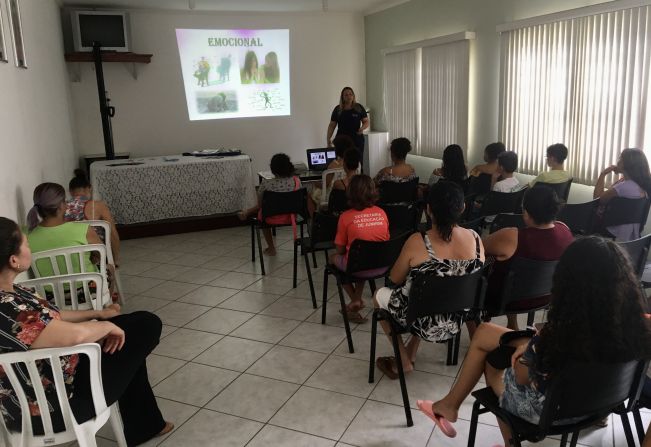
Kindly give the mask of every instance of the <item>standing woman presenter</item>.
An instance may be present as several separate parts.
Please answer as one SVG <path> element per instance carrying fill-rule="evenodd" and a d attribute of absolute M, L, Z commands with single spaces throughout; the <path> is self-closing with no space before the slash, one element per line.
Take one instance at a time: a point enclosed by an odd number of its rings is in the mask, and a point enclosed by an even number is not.
<path fill-rule="evenodd" d="M 355 93 L 351 87 L 344 87 L 341 92 L 339 105 L 335 107 L 331 115 L 331 120 L 328 126 L 327 135 L 327 147 L 333 146 L 332 141 L 334 131 L 337 127 L 337 135 L 347 135 L 352 138 L 359 153 L 363 161 L 364 141 L 363 130 L 369 127 L 369 120 L 364 106 L 355 100 Z"/>

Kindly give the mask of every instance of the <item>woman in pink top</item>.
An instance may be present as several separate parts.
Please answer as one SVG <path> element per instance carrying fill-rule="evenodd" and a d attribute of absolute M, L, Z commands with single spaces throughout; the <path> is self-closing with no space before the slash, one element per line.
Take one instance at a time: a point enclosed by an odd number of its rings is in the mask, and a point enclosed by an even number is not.
<path fill-rule="evenodd" d="M 389 240 L 389 228 L 387 216 L 383 210 L 375 205 L 378 195 L 373 181 L 368 175 L 356 175 L 351 180 L 347 190 L 347 196 L 351 209 L 343 212 L 339 218 L 335 241 L 336 253 L 330 256 L 330 262 L 342 271 L 346 270 L 349 250 L 353 241 L 357 239 L 369 241 L 384 241 Z M 363 322 L 367 321 L 358 313 L 364 306 L 362 296 L 364 284 L 363 280 L 351 284 L 347 284 L 343 286 L 352 301 L 347 305 L 348 319 L 353 322 Z"/>

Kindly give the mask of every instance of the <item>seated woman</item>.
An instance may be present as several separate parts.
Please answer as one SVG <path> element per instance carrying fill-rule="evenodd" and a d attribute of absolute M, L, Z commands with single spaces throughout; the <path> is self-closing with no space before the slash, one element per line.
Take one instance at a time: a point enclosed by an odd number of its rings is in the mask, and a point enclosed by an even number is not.
<path fill-rule="evenodd" d="M 360 165 L 360 152 L 354 147 L 345 151 L 343 159 L 343 166 L 345 174 L 344 178 L 334 181 L 329 197 L 329 211 L 337 213 L 348 209 L 346 193 L 352 179 L 356 175 Z"/>
<path fill-rule="evenodd" d="M 566 248 L 573 242 L 573 235 L 569 229 L 564 223 L 555 221 L 560 206 L 558 198 L 552 189 L 543 185 L 539 185 L 532 188 L 525 193 L 523 200 L 523 218 L 525 225 L 524 229 L 510 228 L 504 228 L 489 235 L 483 240 L 487 256 L 495 258 L 488 281 L 485 303 L 485 307 L 490 310 L 498 307 L 505 278 L 508 273 L 511 259 L 518 257 L 522 257 L 534 260 L 548 261 L 559 260 Z M 508 328 L 517 330 L 517 315 L 508 315 Z M 530 305 L 543 304 L 548 301 L 548 297 L 542 297 L 526 304 Z M 474 329 L 471 322 L 468 327 Z"/>
<path fill-rule="evenodd" d="M 500 406 L 505 410 L 533 424 L 538 424 L 544 402 L 544 394 L 551 378 L 570 361 L 609 363 L 651 358 L 651 328 L 649 320 L 643 316 L 645 310 L 644 297 L 628 257 L 616 243 L 597 237 L 584 237 L 571 244 L 560 259 L 554 278 L 548 321 L 532 339 L 520 338 L 511 342 L 513 353 L 509 368 L 498 370 L 487 362 L 487 355 L 499 346 L 500 338 L 508 329 L 488 323 L 480 324 L 472 340 L 457 381 L 447 395 L 437 402 L 418 400 L 417 406 L 438 425 L 446 436 L 454 436 L 456 432 L 450 423 L 457 421 L 459 408 L 484 374 L 487 384 L 499 398 Z M 511 434 L 507 426 L 497 419 L 506 445 L 510 445 Z"/>
<path fill-rule="evenodd" d="M 113 259 L 117 268 L 119 264 L 120 238 L 115 225 L 115 221 L 106 203 L 102 201 L 92 200 L 92 187 L 84 171 L 78 169 L 74 171 L 75 177 L 69 183 L 69 190 L 71 197 L 67 202 L 67 208 L 64 215 L 64 221 L 102 220 L 109 223 L 111 229 L 110 240 Z M 102 234 L 99 238 L 104 238 L 107 236 Z"/>
<path fill-rule="evenodd" d="M 21 352 L 31 349 L 69 347 L 84 343 L 100 343 L 103 347 L 101 362 L 104 394 L 108 405 L 118 402 L 123 421 L 125 437 L 129 446 L 138 445 L 172 430 L 174 425 L 164 420 L 158 407 L 147 376 L 146 359 L 159 342 L 162 326 L 160 319 L 151 313 L 143 312 L 121 315 L 119 305 L 114 304 L 101 311 L 63 311 L 50 304 L 30 290 L 14 284 L 17 275 L 27 270 L 31 263 L 31 253 L 27 241 L 15 222 L 0 216 L 0 337 L 4 340 L 0 345 L 0 353 Z M 90 366 L 86 356 L 68 356 L 62 366 L 69 400 L 76 420 L 81 424 L 95 416 L 90 388 L 89 374 Z M 21 414 L 17 399 L 5 375 L 0 375 L 0 408 L 0 417 L 4 417 L 9 431 L 21 431 Z M 40 363 L 39 368 L 43 377 L 55 432 L 61 432 L 64 428 L 57 400 L 51 371 Z M 36 433 L 43 433 L 40 418 L 32 418 Z M 38 416 L 40 410 L 35 401 L 29 401 L 33 416 Z M 34 393 L 25 385 L 28 396 Z"/>
<path fill-rule="evenodd" d="M 465 190 L 468 176 L 467 169 L 465 162 L 462 148 L 459 145 L 453 144 L 446 147 L 443 153 L 442 162 L 442 166 L 434 170 L 428 182 L 430 186 L 432 185 L 440 180 L 446 180 L 454 182 L 460 185 Z"/>
<path fill-rule="evenodd" d="M 454 182 L 440 181 L 433 185 L 428 196 L 428 212 L 432 221 L 432 227 L 425 233 L 412 235 L 406 242 L 389 275 L 390 281 L 400 286 L 394 289 L 383 287 L 376 292 L 374 303 L 375 307 L 386 309 L 401 326 L 406 326 L 407 308 L 412 279 L 416 275 L 422 273 L 431 273 L 439 276 L 450 275 L 460 276 L 473 273 L 482 268 L 484 263 L 484 255 L 481 239 L 474 231 L 457 226 L 464 209 L 464 197 L 462 188 Z M 441 315 L 439 319 L 421 318 L 413 323 L 410 329 L 413 335 L 406 347 L 400 339 L 399 345 L 404 372 L 411 372 L 421 338 L 430 341 L 443 341 L 452 338 L 461 329 L 457 326 L 455 315 Z M 393 357 L 379 357 L 376 362 L 377 367 L 392 380 L 398 377 L 397 366 Z M 390 334 L 391 328 L 389 322 L 381 321 L 382 327 L 391 341 Z"/>
<path fill-rule="evenodd" d="M 262 213 L 261 208 L 264 191 L 281 192 L 289 192 L 299 190 L 302 186 L 299 177 L 294 175 L 294 167 L 287 155 L 283 153 L 278 153 L 273 156 L 270 162 L 270 169 L 275 178 L 269 180 L 263 179 L 257 191 L 258 201 L 257 205 L 246 210 L 241 211 L 238 216 L 241 220 L 245 220 L 252 216 L 257 214 L 258 219 L 262 220 Z M 263 252 L 270 256 L 276 256 L 276 251 L 271 228 L 263 228 L 263 234 L 268 247 Z M 279 215 L 267 218 L 266 223 L 271 224 L 280 225 L 293 223 L 294 216 L 288 215 Z"/>
<path fill-rule="evenodd" d="M 411 165 L 406 163 L 406 156 L 411 150 L 411 142 L 406 138 L 398 138 L 393 140 L 390 145 L 390 150 L 392 165 L 384 168 L 379 171 L 375 177 L 376 184 L 380 184 L 382 182 L 393 182 L 400 183 L 412 181 L 417 177 L 414 169 Z"/>
<path fill-rule="evenodd" d="M 87 224 L 72 222 L 65 222 L 64 215 L 67 209 L 65 198 L 65 190 L 61 185 L 54 183 L 42 183 L 35 188 L 33 196 L 34 205 L 30 210 L 27 216 L 28 230 L 27 236 L 31 249 L 35 253 L 53 249 L 91 244 L 103 244 L 95 230 Z M 48 260 L 37 261 L 37 267 L 41 276 L 54 276 L 54 270 Z M 118 298 L 112 279 L 114 272 L 114 266 L 107 264 L 107 270 L 111 295 L 115 302 Z M 91 259 L 91 255 L 84 256 L 84 272 L 96 272 L 97 270 Z M 74 271 L 69 273 L 81 273 L 80 261 L 73 256 L 72 262 Z M 62 260 L 60 264 L 65 272 L 65 265 Z"/>
<path fill-rule="evenodd" d="M 611 166 L 603 170 L 598 179 L 594 189 L 593 198 L 600 198 L 600 207 L 598 211 L 598 216 L 602 216 L 608 202 L 614 197 L 632 198 L 651 197 L 651 176 L 648 162 L 644 153 L 638 149 L 624 149 L 620 155 L 617 165 Z M 618 242 L 625 242 L 640 238 L 640 224 L 624 224 L 605 228 L 607 232 L 613 235 Z M 621 174 L 621 178 L 614 183 L 610 189 L 605 190 L 605 177 L 612 172 Z"/>
<path fill-rule="evenodd" d="M 487 174 L 492 176 L 498 170 L 498 164 L 497 160 L 500 153 L 504 152 L 506 149 L 504 144 L 500 142 L 495 142 L 486 146 L 484 152 L 484 158 L 485 164 L 476 165 L 470 172 L 469 176 L 477 177 L 481 174 Z"/>
<path fill-rule="evenodd" d="M 571 174 L 565 170 L 564 163 L 568 155 L 568 149 L 563 143 L 557 143 L 549 146 L 546 150 L 546 163 L 550 170 L 541 172 L 538 176 L 531 181 L 529 185 L 531 187 L 538 182 L 554 184 L 567 182 L 571 179 Z"/>
<path fill-rule="evenodd" d="M 373 181 L 368 175 L 354 175 L 347 189 L 347 196 L 351 208 L 340 215 L 335 240 L 336 253 L 330 255 L 330 263 L 336 266 L 340 271 L 345 271 L 347 266 L 349 250 L 353 242 L 358 239 L 368 241 L 386 241 L 390 239 L 388 220 L 384 211 L 375 205 L 377 194 Z M 362 323 L 367 320 L 358 313 L 364 306 L 362 296 L 364 285 L 364 279 L 351 284 L 347 284 L 343 286 L 352 301 L 347 305 L 348 319 L 355 323 Z M 360 272 L 360 278 L 375 272 Z"/>
<path fill-rule="evenodd" d="M 346 150 L 355 148 L 353 140 L 347 135 L 337 135 L 333 141 L 336 158 L 327 165 L 327 170 L 336 169 L 342 169 L 344 166 L 344 162 L 343 158 Z M 308 197 L 308 210 L 311 216 L 312 216 L 319 207 L 321 202 L 322 190 L 320 182 L 317 187 L 315 186 Z M 328 174 L 326 178 L 326 193 L 325 197 L 329 197 L 329 196 L 335 176 L 334 174 Z"/>

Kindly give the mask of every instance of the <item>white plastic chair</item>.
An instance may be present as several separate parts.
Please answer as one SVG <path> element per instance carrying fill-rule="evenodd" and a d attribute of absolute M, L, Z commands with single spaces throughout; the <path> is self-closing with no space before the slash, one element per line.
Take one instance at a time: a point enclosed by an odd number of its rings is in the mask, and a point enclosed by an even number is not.
<path fill-rule="evenodd" d="M 61 309 L 84 310 L 92 309 L 97 310 L 102 310 L 102 300 L 96 299 L 98 290 L 101 293 L 104 289 L 104 277 L 99 273 L 81 273 L 75 274 L 38 278 L 20 282 L 21 286 L 34 288 L 41 297 L 45 298 L 46 294 L 46 290 L 52 292 L 54 296 L 54 302 L 57 307 Z M 83 291 L 84 299 L 84 303 L 79 304 L 78 291 Z M 91 282 L 95 282 L 95 287 L 96 293 L 92 293 L 89 286 Z M 70 305 L 66 304 L 66 288 L 69 293 Z"/>
<path fill-rule="evenodd" d="M 328 203 L 329 193 L 331 189 L 327 187 L 327 178 L 329 175 L 333 175 L 330 185 L 332 185 L 336 180 L 341 179 L 345 177 L 345 171 L 341 168 L 336 169 L 327 169 L 322 173 L 321 180 L 321 192 L 320 207 L 327 207 Z"/>
<path fill-rule="evenodd" d="M 96 447 L 95 433 L 110 420 L 119 447 L 127 447 L 123 425 L 117 402 L 108 407 L 105 400 L 101 376 L 101 350 L 99 344 L 89 343 L 72 347 L 40 349 L 4 354 L 0 354 L 0 365 L 4 370 L 20 404 L 22 424 L 21 432 L 9 432 L 3 418 L 0 414 L 0 431 L 7 447 L 40 447 L 57 445 L 77 440 L 80 447 Z M 48 405 L 36 362 L 47 360 L 52 365 L 61 365 L 60 357 L 74 354 L 88 355 L 90 363 L 90 379 L 92 398 L 96 416 L 82 424 L 77 423 L 70 407 L 61 368 L 52 367 L 57 396 L 65 426 L 65 432 L 54 433 Z M 40 412 L 44 435 L 34 435 L 28 402 L 20 380 L 13 365 L 24 363 L 35 393 Z M 24 376 L 23 381 L 28 379 Z"/>
<path fill-rule="evenodd" d="M 37 267 L 37 261 L 49 261 L 50 265 L 55 276 L 67 275 L 75 273 L 99 273 L 95 271 L 89 272 L 86 271 L 85 256 L 88 253 L 98 252 L 100 255 L 99 274 L 103 277 L 102 300 L 102 305 L 112 303 L 109 290 L 106 271 L 107 255 L 106 247 L 102 244 L 89 244 L 42 251 L 32 253 L 31 271 L 36 279 L 42 277 Z M 78 260 L 80 271 L 78 272 L 73 268 L 73 259 Z M 63 260 L 66 269 L 60 269 L 58 261 L 59 259 Z"/>
<path fill-rule="evenodd" d="M 105 235 L 104 242 L 106 247 L 107 259 L 107 263 L 115 266 L 115 263 L 112 250 L 111 239 L 111 227 L 109 222 L 102 220 L 85 220 L 81 221 L 75 221 L 75 223 L 85 224 L 95 228 L 102 228 Z M 121 284 L 118 268 L 116 266 L 114 273 L 115 286 L 120 298 L 120 303 L 124 305 L 125 298 Z"/>

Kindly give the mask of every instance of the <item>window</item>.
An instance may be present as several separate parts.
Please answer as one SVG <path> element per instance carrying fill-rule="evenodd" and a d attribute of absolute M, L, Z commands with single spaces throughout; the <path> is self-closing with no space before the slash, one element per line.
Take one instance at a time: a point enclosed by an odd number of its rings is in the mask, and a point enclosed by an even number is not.
<path fill-rule="evenodd" d="M 441 158 L 444 148 L 450 144 L 458 144 L 466 149 L 468 134 L 468 88 L 469 66 L 469 39 L 474 39 L 474 33 L 464 32 L 407 45 L 384 51 L 384 105 L 390 139 L 401 137 L 409 138 L 416 153 L 420 155 Z"/>
<path fill-rule="evenodd" d="M 651 131 L 648 95 L 651 55 L 651 14 L 648 5 L 506 30 L 501 33 L 501 65 L 500 138 L 510 150 L 516 151 L 520 157 L 520 172 L 534 175 L 545 169 L 545 152 L 548 145 L 561 142 L 567 145 L 570 153 L 566 164 L 576 183 L 594 184 L 601 170 L 615 163 L 621 150 L 628 147 L 644 148 L 645 141 L 651 141 Z"/>

